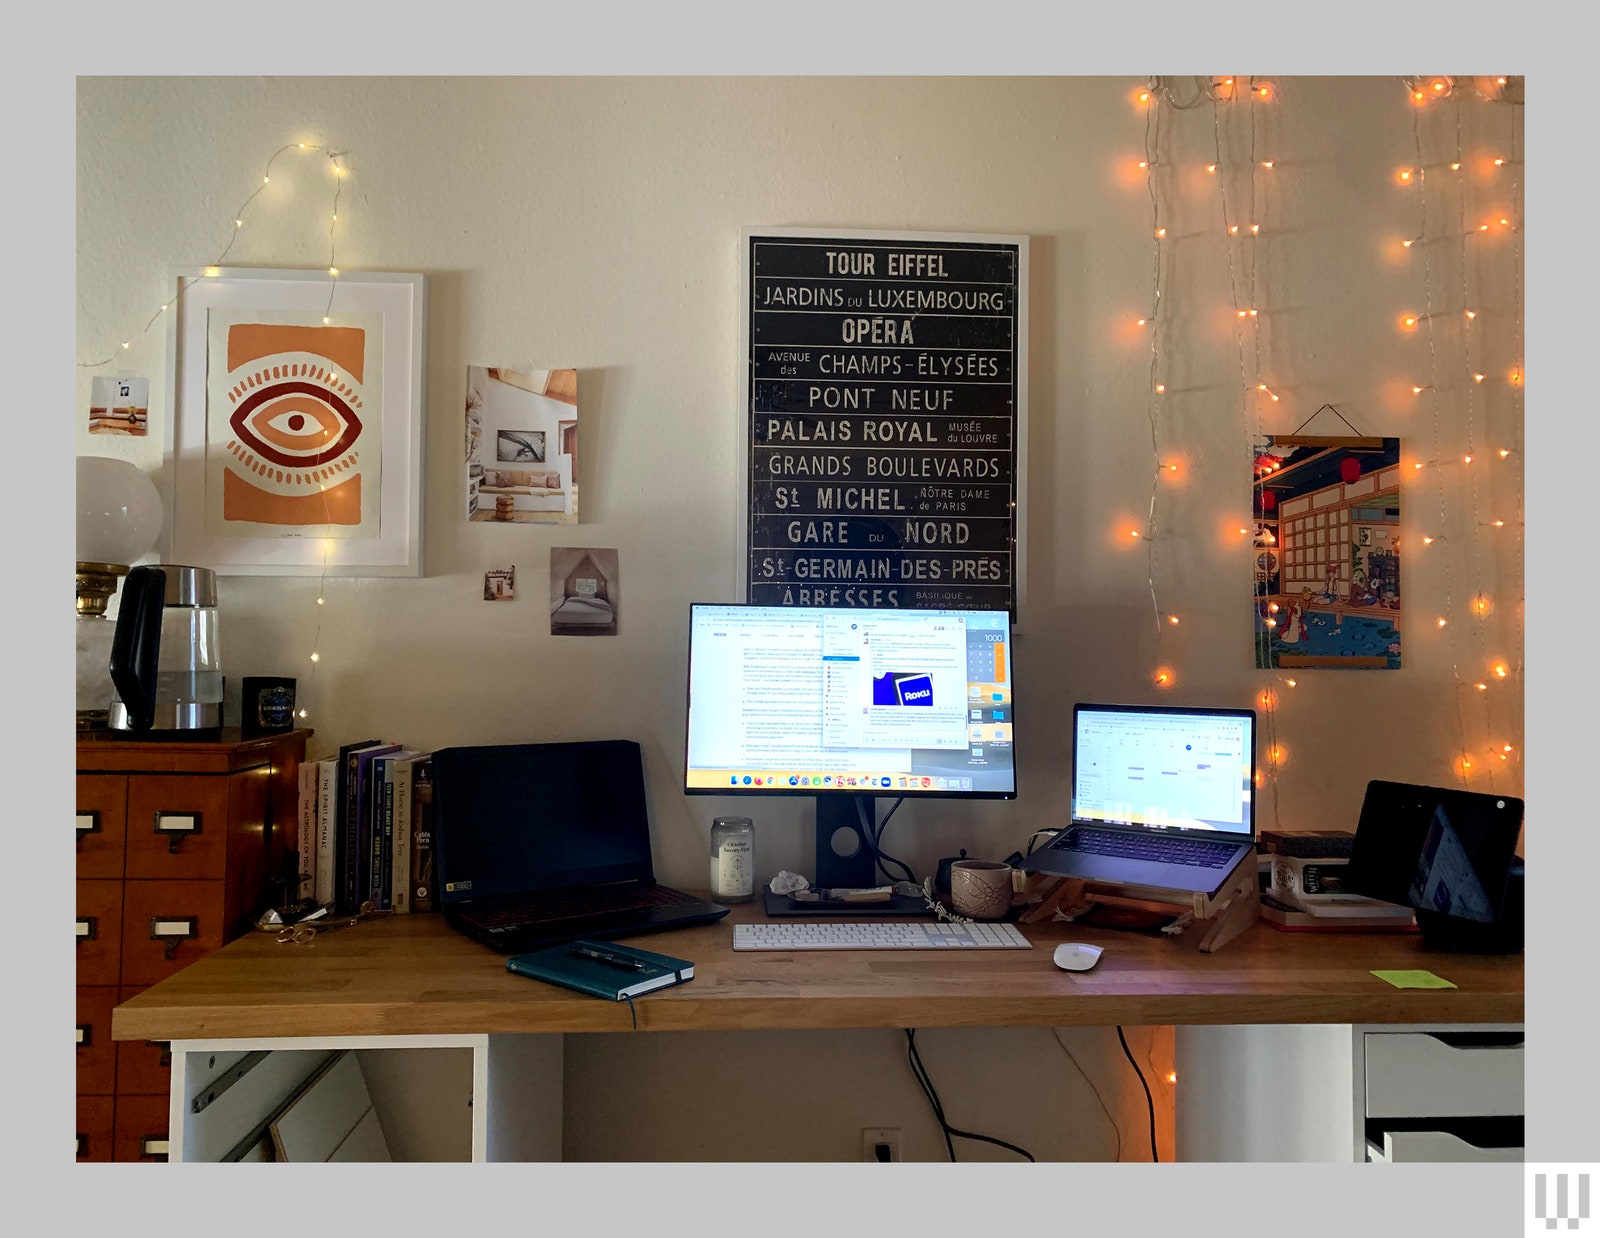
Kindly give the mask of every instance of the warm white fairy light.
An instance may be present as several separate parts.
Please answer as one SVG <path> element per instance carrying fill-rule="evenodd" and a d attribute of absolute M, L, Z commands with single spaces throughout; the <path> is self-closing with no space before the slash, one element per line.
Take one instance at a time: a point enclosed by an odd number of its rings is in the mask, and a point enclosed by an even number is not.
<path fill-rule="evenodd" d="M 283 153 L 290 150 L 320 152 L 333 164 L 336 180 L 333 213 L 336 228 L 339 191 L 338 184 L 345 171 L 338 162 L 346 153 L 310 143 L 292 143 L 279 148 L 269 159 L 261 183 L 232 214 L 233 224 L 227 245 L 212 263 L 203 269 L 202 276 L 180 280 L 175 297 L 155 310 L 145 324 L 140 334 L 147 334 L 156 321 L 181 299 L 184 291 L 199 278 L 217 278 L 221 276 L 223 262 L 243 231 L 251 204 L 269 183 L 272 165 Z M 118 352 L 97 361 L 77 363 L 80 369 L 95 369 L 109 364 L 117 358 Z M 336 283 L 338 273 L 333 256 L 333 228 L 330 226 L 330 247 L 329 274 Z M 120 343 L 120 351 L 129 351 L 133 342 L 131 338 Z M 330 284 L 329 303 L 331 307 L 333 288 Z"/>
<path fill-rule="evenodd" d="M 1488 379 L 1487 371 L 1473 366 L 1473 352 L 1483 346 L 1474 328 L 1481 314 L 1471 298 L 1469 277 L 1475 263 L 1490 261 L 1494 250 L 1475 247 L 1469 251 L 1467 242 L 1495 231 L 1517 233 L 1513 214 L 1499 215 L 1468 225 L 1468 184 L 1455 179 L 1455 227 L 1445 226 L 1443 232 L 1457 237 L 1457 272 L 1459 279 L 1462 367 L 1465 377 L 1461 399 L 1466 447 L 1455 458 L 1467 470 L 1464 476 L 1470 489 L 1470 520 L 1473 527 L 1504 528 L 1505 520 L 1481 518 L 1478 471 L 1474 467 L 1479 412 L 1473 395 Z M 1435 460 L 1446 458 L 1441 438 L 1442 403 L 1437 386 L 1441 370 L 1437 336 L 1430 321 L 1426 335 L 1429 347 L 1430 382 L 1413 385 L 1414 396 L 1433 391 L 1432 405 Z M 1434 90 L 1436 84 L 1453 83 L 1453 79 L 1428 79 L 1428 88 L 1436 97 L 1452 97 L 1445 114 L 1437 121 L 1429 120 L 1430 128 L 1450 123 L 1454 139 L 1450 170 L 1458 173 L 1465 158 L 1461 135 L 1462 95 L 1452 89 Z M 1438 618 L 1438 627 L 1451 627 L 1451 670 L 1459 689 L 1463 687 L 1454 625 L 1448 623 L 1457 562 L 1455 553 L 1444 552 L 1444 615 Z M 1419 235 L 1430 232 L 1428 186 L 1422 136 L 1418 109 L 1411 114 L 1417 172 L 1415 179 L 1423 221 Z M 1473 767 L 1460 692 L 1456 693 L 1456 715 L 1462 753 L 1455 769 L 1464 780 Z M 1481 578 L 1481 541 L 1476 537 L 1468 539 L 1461 563 L 1475 580 Z M 1494 610 L 1487 594 L 1475 583 L 1468 596 L 1467 610 L 1481 620 Z M 1435 295 L 1432 257 L 1424 250 L 1422 279 L 1427 311 L 1433 312 Z M 1445 525 L 1446 507 L 1443 472 L 1434 470 L 1440 525 Z M 1493 708 L 1487 682 L 1471 682 L 1471 689 L 1483 697 L 1486 711 Z M 1487 635 L 1487 624 L 1468 625 L 1477 635 L 1481 649 Z M 1503 663 L 1492 664 L 1494 678 L 1505 678 L 1507 672 Z M 1491 734 L 1498 729 L 1491 714 L 1485 714 L 1484 726 Z M 1425 546 L 1445 538 L 1426 535 L 1421 540 Z M 1415 101 L 1418 83 L 1408 79 L 1408 86 Z M 1507 449 L 1499 449 L 1498 459 L 1507 459 Z M 1443 342 L 1454 345 L 1456 336 L 1448 336 Z M 1440 206 L 1448 210 L 1448 192 Z M 1520 287 L 1517 296 L 1520 316 Z"/>
<path fill-rule="evenodd" d="M 180 280 L 175 296 L 165 303 L 146 321 L 143 332 L 147 333 L 158 319 L 180 301 L 185 290 L 199 278 L 214 279 L 222 277 L 225 259 L 244 230 L 253 201 L 270 182 L 272 166 L 285 151 L 316 152 L 329 160 L 334 176 L 334 188 L 328 237 L 329 247 L 327 270 L 329 277 L 328 299 L 322 318 L 324 325 L 331 324 L 331 309 L 340 273 L 336 260 L 338 211 L 343 181 L 347 169 L 341 162 L 346 153 L 312 143 L 300 142 L 280 147 L 269 159 L 260 185 L 251 193 L 233 214 L 233 224 L 227 245 L 211 264 L 203 268 L 199 276 Z M 315 683 L 315 665 L 320 662 L 320 619 L 308 655 L 313 669 L 295 715 L 301 719 L 309 718 L 309 711 L 305 704 Z M 319 608 L 326 604 L 322 592 L 325 587 L 328 564 L 333 545 L 332 541 L 325 541 L 316 603 Z M 109 357 L 97 362 L 79 363 L 80 368 L 95 368 L 108 364 L 113 358 Z M 121 351 L 130 350 L 132 339 L 121 343 Z"/>
<path fill-rule="evenodd" d="M 1261 479 L 1255 465 L 1257 444 L 1262 434 L 1262 403 L 1279 403 L 1278 395 L 1262 379 L 1260 308 L 1256 297 L 1258 265 L 1264 260 L 1258 245 L 1241 246 L 1233 242 L 1260 235 L 1259 223 L 1244 224 L 1244 220 L 1259 220 L 1264 213 L 1257 199 L 1258 178 L 1273 166 L 1274 160 L 1257 151 L 1261 109 L 1252 107 L 1236 119 L 1248 125 L 1247 147 L 1240 157 L 1230 158 L 1223 137 L 1225 126 L 1222 99 L 1212 98 L 1213 163 L 1207 169 L 1217 177 L 1225 240 L 1229 298 L 1235 310 L 1234 340 L 1241 391 L 1241 426 L 1253 484 Z M 1264 733 L 1273 751 L 1282 751 L 1277 742 L 1277 709 L 1264 710 Z M 1250 82 L 1247 95 L 1252 101 L 1265 103 L 1277 98 L 1272 84 Z M 1274 825 L 1279 824 L 1278 761 L 1268 763 Z M 1248 193 L 1237 211 L 1230 192 L 1231 167 Z M 1278 627 L 1278 619 L 1269 612 L 1262 622 L 1269 632 Z"/>

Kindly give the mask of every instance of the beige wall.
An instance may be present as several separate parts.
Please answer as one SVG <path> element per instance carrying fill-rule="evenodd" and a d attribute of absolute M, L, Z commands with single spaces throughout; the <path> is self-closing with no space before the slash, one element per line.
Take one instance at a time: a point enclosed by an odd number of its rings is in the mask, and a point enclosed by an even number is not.
<path fill-rule="evenodd" d="M 379 731 L 414 746 L 627 736 L 645 745 L 659 875 L 676 884 L 702 884 L 710 817 L 737 808 L 756 818 L 759 869 L 811 867 L 807 802 L 757 803 L 680 795 L 687 604 L 734 598 L 741 407 L 739 228 L 783 225 L 1028 234 L 1031 240 L 1027 601 L 1016 657 L 1021 693 L 1021 796 L 1016 802 L 907 804 L 890 825 L 887 846 L 923 873 L 956 849 L 1001 857 L 1068 810 L 1066 722 L 1075 699 L 1250 705 L 1264 686 L 1283 696 L 1266 734 L 1288 750 L 1280 776 L 1261 791 L 1264 827 L 1352 829 L 1368 778 L 1449 784 L 1464 746 L 1486 767 L 1491 741 L 1515 747 L 1493 770 L 1495 790 L 1521 789 L 1521 457 L 1492 451 L 1521 445 L 1521 400 L 1503 376 L 1521 360 L 1521 250 L 1509 231 L 1456 241 L 1462 228 L 1518 208 L 1520 168 L 1493 170 L 1481 155 L 1520 153 L 1521 110 L 1466 97 L 1415 117 L 1396 78 L 1285 78 L 1274 102 L 1164 112 L 1159 208 L 1171 242 L 1162 276 L 1160 459 L 1184 466 L 1158 493 L 1155 592 L 1180 626 L 1157 622 L 1147 558 L 1125 529 L 1141 522 L 1151 496 L 1150 337 L 1128 326 L 1152 302 L 1153 216 L 1139 160 L 1147 133 L 1130 78 L 80 79 L 78 107 L 78 358 L 98 360 L 132 337 L 112 371 L 151 378 L 152 434 L 142 441 L 87 436 L 88 370 L 80 370 L 78 451 L 125 456 L 158 473 L 167 390 L 163 325 L 139 332 L 168 294 L 165 268 L 216 259 L 272 151 L 302 139 L 349 152 L 337 241 L 340 267 L 427 273 L 425 578 L 412 580 L 224 577 L 220 597 L 227 674 L 296 674 L 317 754 Z M 1249 552 L 1235 532 L 1247 512 L 1250 430 L 1292 432 L 1327 402 L 1365 434 L 1401 436 L 1405 460 L 1479 462 L 1418 471 L 1405 488 L 1405 669 L 1301 674 L 1292 690 L 1252 668 Z M 574 527 L 467 525 L 458 464 L 467 364 L 579 369 L 583 523 Z M 327 265 L 327 162 L 289 153 L 253 205 L 228 264 L 316 268 Z M 551 638 L 541 600 L 551 545 L 617 547 L 626 600 L 616 639 Z M 1059 1049 L 963 1032 L 944 1076 L 987 1058 L 1059 1061 Z M 907 1076 L 882 1086 L 871 1124 L 910 1126 L 927 1115 Z M 1460 116 L 1463 172 L 1431 171 L 1425 196 L 1396 182 L 1395 168 L 1442 159 Z M 514 563 L 518 602 L 483 604 L 482 572 Z M 1052 1155 L 1106 1156 L 1094 1116 Z M 1230 222 L 1262 224 L 1253 241 L 1225 242 L 1222 188 Z M 716 1049 L 762 1074 L 759 1047 L 728 1043 Z M 1513 669 L 1487 693 L 1472 690 L 1492 657 Z M 877 1033 L 829 1040 L 871 1054 L 889 1054 Z M 649 1051 L 696 1062 L 711 1050 L 663 1043 Z M 1137 1091 L 1124 1114 L 1125 1144 L 1144 1120 Z M 1238 306 L 1257 307 L 1257 335 L 1238 335 Z M 1396 319 L 1432 308 L 1438 315 L 1407 335 Z M 1283 398 L 1276 405 L 1247 395 L 1258 375 Z M 990 1132 L 977 1098 L 958 1124 Z M 1481 622 L 1466 607 L 1480 589 L 1495 603 Z M 1178 673 L 1166 694 L 1150 683 L 1157 663 Z M 1404 251 L 1399 239 L 1420 233 L 1447 239 Z M 1108 1074 L 1127 1069 L 1109 1031 Z M 1339 434 L 1346 426 L 1326 413 L 1309 428 Z M 851 1145 L 818 1125 L 818 1148 Z"/>

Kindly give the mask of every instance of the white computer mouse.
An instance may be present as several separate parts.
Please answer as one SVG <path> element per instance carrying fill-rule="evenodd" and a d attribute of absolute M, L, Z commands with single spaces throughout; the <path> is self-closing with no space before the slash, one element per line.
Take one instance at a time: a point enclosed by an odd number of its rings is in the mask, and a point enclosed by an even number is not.
<path fill-rule="evenodd" d="M 1061 943 L 1054 952 L 1054 962 L 1060 968 L 1071 971 L 1085 971 L 1095 966 L 1101 957 L 1103 947 L 1085 943 Z"/>

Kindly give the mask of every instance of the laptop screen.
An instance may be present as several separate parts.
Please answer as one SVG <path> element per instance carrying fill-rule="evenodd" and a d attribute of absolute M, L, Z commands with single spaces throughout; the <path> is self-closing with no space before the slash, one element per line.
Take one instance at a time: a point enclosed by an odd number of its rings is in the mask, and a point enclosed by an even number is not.
<path fill-rule="evenodd" d="M 641 749 L 637 743 L 620 740 L 446 748 L 433 755 L 436 865 L 438 888 L 443 906 L 498 895 L 519 894 L 620 881 L 653 879 Z"/>
<path fill-rule="evenodd" d="M 1074 712 L 1073 763 L 1073 820 L 1212 832 L 1243 840 L 1254 839 L 1254 711 L 1230 709 L 1186 709 L 1173 707 L 1076 705 Z"/>

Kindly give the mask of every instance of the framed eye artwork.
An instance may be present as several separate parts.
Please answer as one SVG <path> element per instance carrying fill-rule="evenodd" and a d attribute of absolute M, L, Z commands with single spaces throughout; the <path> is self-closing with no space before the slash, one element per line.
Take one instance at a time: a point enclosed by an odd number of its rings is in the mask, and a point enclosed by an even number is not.
<path fill-rule="evenodd" d="M 166 480 L 169 518 L 163 550 L 164 561 L 203 564 L 225 575 L 421 576 L 422 418 L 425 280 L 422 274 L 226 268 L 212 267 L 173 271 L 175 301 L 168 329 Z"/>

